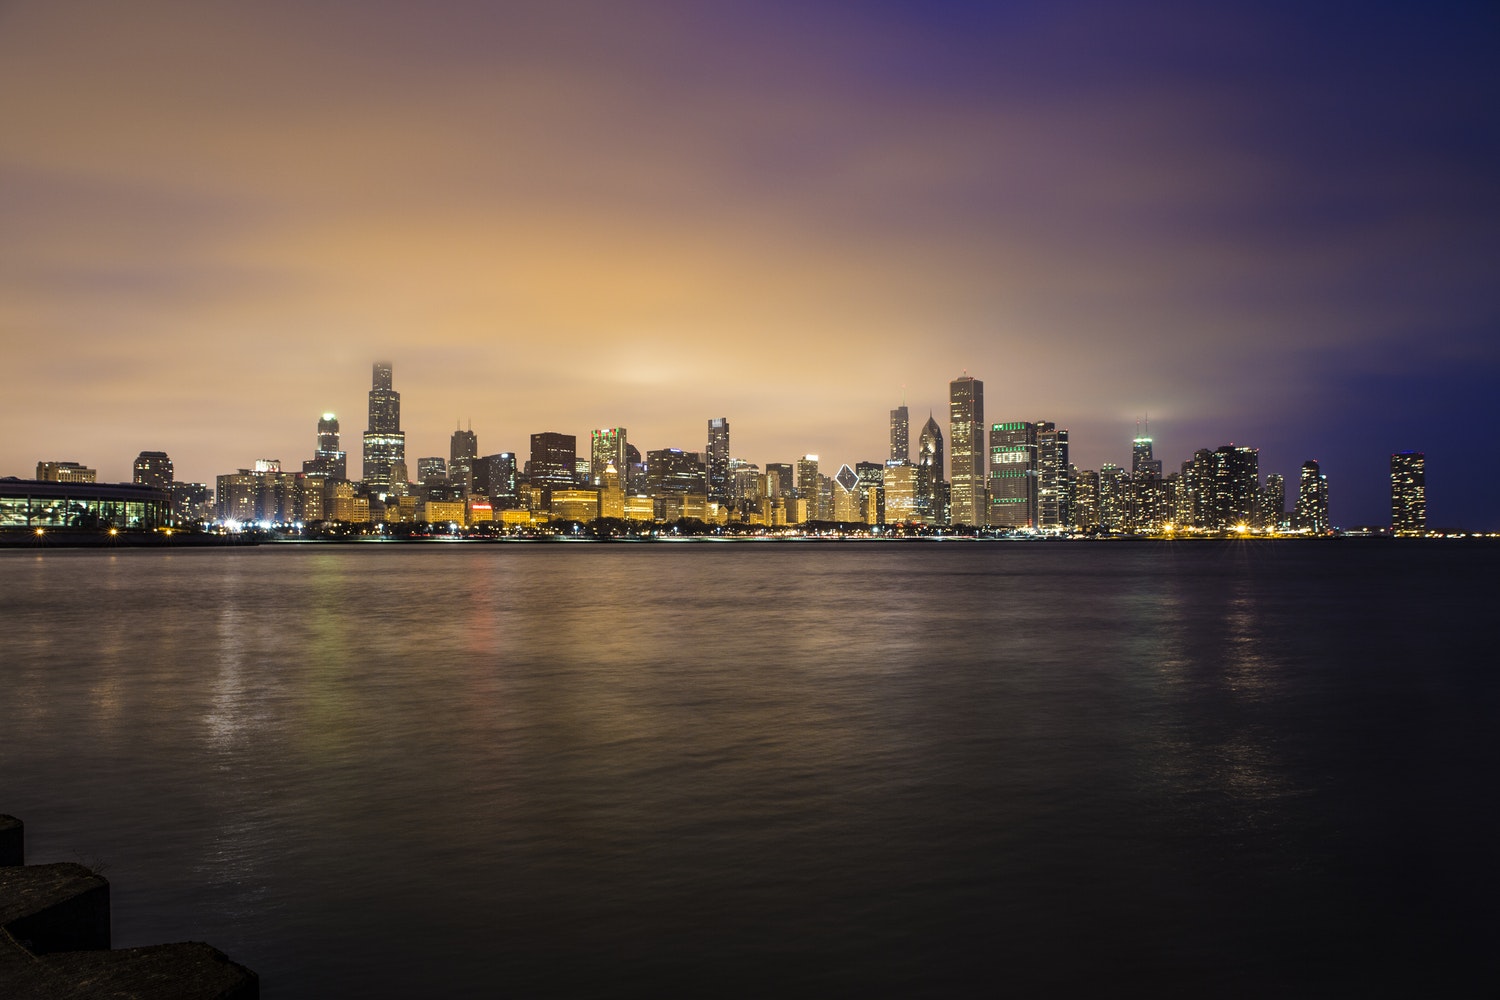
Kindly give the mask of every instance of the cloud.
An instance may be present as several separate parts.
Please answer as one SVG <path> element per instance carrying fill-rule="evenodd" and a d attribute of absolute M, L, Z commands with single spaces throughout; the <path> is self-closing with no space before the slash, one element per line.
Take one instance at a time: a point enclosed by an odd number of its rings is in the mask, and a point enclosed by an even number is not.
<path fill-rule="evenodd" d="M 1323 391 L 1352 354 L 1369 373 L 1398 372 L 1415 350 L 1494 367 L 1497 135 L 1478 95 L 1496 96 L 1485 44 L 1494 18 L 1435 17 L 1415 30 L 1372 12 L 1339 49 L 1327 45 L 1331 20 L 1295 12 L 1051 4 L 1006 9 L 723 5 L 257 4 L 146 4 L 9 8 L 0 43 L 0 334 L 10 351 L 1 405 L 8 420 L 45 409 L 69 370 L 69 412 L 3 446 L 0 471 L 27 470 L 39 455 L 81 456 L 118 475 L 140 447 L 167 447 L 195 479 L 309 442 L 317 414 L 332 406 L 357 433 L 370 359 L 395 359 L 413 453 L 442 453 L 453 420 L 472 418 L 486 450 L 521 450 L 530 431 L 625 423 L 643 447 L 697 447 L 707 415 L 730 415 L 738 453 L 761 463 L 813 451 L 852 461 L 884 452 L 884 415 L 906 384 L 912 406 L 943 411 L 947 381 L 964 368 L 990 383 L 991 416 L 1071 422 L 1082 461 L 1120 460 L 1134 413 L 1176 420 L 1185 453 L 1272 414 L 1291 424 L 1317 418 Z M 129 398 L 141 400 L 127 426 L 111 416 Z M 189 439 L 209 408 L 217 434 Z"/>

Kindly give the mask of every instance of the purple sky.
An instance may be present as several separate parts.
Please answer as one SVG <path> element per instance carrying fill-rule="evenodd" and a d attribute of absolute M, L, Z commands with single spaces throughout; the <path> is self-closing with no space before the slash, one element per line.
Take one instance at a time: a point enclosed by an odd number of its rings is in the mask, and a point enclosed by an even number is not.
<path fill-rule="evenodd" d="M 1386 460 L 1393 449 L 1427 451 L 1431 523 L 1500 528 L 1500 447 L 1491 431 L 1500 368 L 1500 7 L 1476 5 L 1270 5 L 671 3 L 49 3 L 0 3 L 0 475 L 31 476 L 38 459 L 80 460 L 118 481 L 140 449 L 168 450 L 182 479 L 204 481 L 267 456 L 295 465 L 311 455 L 319 414 L 337 412 L 355 471 L 372 360 L 393 361 L 410 457 L 447 454 L 450 430 L 472 421 L 482 452 L 524 451 L 530 432 L 624 425 L 638 447 L 702 449 L 708 416 L 729 416 L 734 455 L 760 464 L 817 452 L 828 465 L 885 457 L 887 411 L 905 397 L 918 427 L 930 408 L 945 422 L 948 380 L 966 371 L 985 381 L 989 420 L 1049 419 L 1071 428 L 1077 465 L 1127 464 L 1136 419 L 1144 413 L 1169 470 L 1200 447 L 1248 443 L 1291 482 L 1304 458 L 1324 463 L 1335 524 L 1387 523 Z"/>

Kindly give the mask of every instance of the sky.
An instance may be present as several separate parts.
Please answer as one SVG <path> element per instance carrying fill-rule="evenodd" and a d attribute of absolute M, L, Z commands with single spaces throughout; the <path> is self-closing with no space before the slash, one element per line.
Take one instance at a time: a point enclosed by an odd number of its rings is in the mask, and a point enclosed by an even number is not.
<path fill-rule="evenodd" d="M 1141 418 L 1169 471 L 1199 448 L 1247 444 L 1292 484 L 1304 459 L 1322 463 L 1335 525 L 1389 523 L 1388 454 L 1426 451 L 1430 524 L 1500 529 L 1500 437 L 1492 433 L 1500 370 L 1500 6 L 1481 4 L 546 2 L 263 1 L 252 4 L 0 0 L 0 476 L 32 477 L 37 460 L 77 460 L 120 482 L 139 450 L 167 450 L 180 480 L 202 481 L 270 457 L 296 468 L 313 453 L 319 415 L 336 412 L 356 476 L 372 361 L 393 363 L 409 458 L 447 454 L 452 429 L 473 426 L 481 453 L 527 450 L 530 433 L 624 426 L 636 447 L 703 449 L 708 417 L 729 417 L 733 455 L 761 465 L 819 453 L 825 466 L 886 458 L 889 410 L 905 400 L 917 429 L 931 411 L 946 429 L 947 383 L 964 372 L 984 381 L 987 420 L 1050 420 L 1069 428 L 1077 466 L 1127 465 Z"/>

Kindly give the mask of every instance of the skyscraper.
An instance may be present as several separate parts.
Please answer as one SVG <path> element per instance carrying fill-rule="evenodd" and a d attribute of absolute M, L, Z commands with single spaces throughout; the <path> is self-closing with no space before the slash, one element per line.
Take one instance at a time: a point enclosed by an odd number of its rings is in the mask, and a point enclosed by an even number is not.
<path fill-rule="evenodd" d="M 904 404 L 890 411 L 890 451 L 889 460 L 894 461 L 910 461 L 909 432 L 909 415 L 907 406 Z"/>
<path fill-rule="evenodd" d="M 1327 477 L 1320 472 L 1319 462 L 1309 459 L 1301 467 L 1296 511 L 1298 528 L 1317 534 L 1325 533 L 1329 529 Z"/>
<path fill-rule="evenodd" d="M 840 522 L 859 522 L 863 520 L 859 479 L 855 471 L 845 463 L 832 479 L 832 520 Z"/>
<path fill-rule="evenodd" d="M 1128 493 L 1129 475 L 1124 469 L 1112 463 L 1103 463 L 1097 475 L 1095 503 L 1097 510 L 1097 522 L 1099 529 L 1107 531 L 1123 531 L 1126 526 L 1128 510 Z"/>
<path fill-rule="evenodd" d="M 1132 531 L 1151 530 L 1174 519 L 1163 484 L 1163 462 L 1153 457 L 1153 441 L 1149 434 L 1149 425 L 1144 433 L 1138 421 L 1136 434 L 1132 442 L 1131 467 L 1125 498 L 1125 528 Z"/>
<path fill-rule="evenodd" d="M 472 430 L 456 429 L 450 440 L 450 458 L 448 466 L 448 478 L 451 483 L 462 488 L 465 496 L 473 491 L 473 478 L 474 466 L 478 456 L 477 437 Z"/>
<path fill-rule="evenodd" d="M 540 488 L 543 492 L 543 501 L 550 503 L 551 491 L 555 489 L 570 489 L 575 485 L 576 463 L 576 436 L 552 432 L 542 432 L 530 435 L 530 460 L 527 467 L 531 486 Z"/>
<path fill-rule="evenodd" d="M 672 448 L 647 451 L 646 472 L 647 491 L 653 496 L 668 494 L 703 494 L 705 490 L 705 468 L 697 453 Z"/>
<path fill-rule="evenodd" d="M 917 520 L 916 493 L 916 468 L 909 461 L 892 460 L 885 466 L 882 489 L 884 494 L 884 523 L 889 524 L 911 523 Z"/>
<path fill-rule="evenodd" d="M 1058 429 L 1053 422 L 1041 421 L 1035 424 L 1037 451 L 1036 487 L 1037 503 L 1036 517 L 1038 528 L 1059 529 L 1072 526 L 1069 432 L 1066 428 Z"/>
<path fill-rule="evenodd" d="M 167 453 L 159 451 L 141 451 L 133 463 L 133 480 L 135 484 L 146 485 L 169 493 L 174 481 L 173 464 Z"/>
<path fill-rule="evenodd" d="M 603 486 L 603 474 L 607 466 L 613 464 L 620 477 L 621 490 L 627 489 L 628 485 L 630 463 L 627 453 L 628 449 L 627 432 L 623 427 L 592 430 L 591 434 L 590 451 L 590 475 L 594 486 Z"/>
<path fill-rule="evenodd" d="M 1033 527 L 1037 525 L 1037 441 L 1036 437 L 1037 425 L 1031 422 L 993 423 L 990 430 L 990 467 L 988 483 L 989 512 L 988 523 L 992 526 L 1011 529 Z"/>
<path fill-rule="evenodd" d="M 1212 471 L 1208 527 L 1222 530 L 1255 524 L 1259 485 L 1258 449 L 1241 446 L 1225 445 L 1212 453 Z"/>
<path fill-rule="evenodd" d="M 818 507 L 819 497 L 819 456 L 814 454 L 802 456 L 796 463 L 796 478 L 795 497 L 807 501 L 807 519 L 812 520 L 819 520 L 823 518 Z"/>
<path fill-rule="evenodd" d="M 777 486 L 771 494 L 774 497 L 786 497 L 795 495 L 794 467 L 792 463 L 766 463 L 766 472 L 768 477 L 772 476 L 776 477 Z"/>
<path fill-rule="evenodd" d="M 1261 493 L 1261 526 L 1267 530 L 1280 531 L 1285 525 L 1285 488 L 1284 477 L 1279 474 L 1270 474 L 1266 477 Z"/>
<path fill-rule="evenodd" d="M 947 523 L 947 513 L 944 502 L 944 442 L 940 429 L 931 413 L 919 436 L 918 451 L 916 462 L 916 502 L 918 519 L 927 524 L 938 524 Z"/>
<path fill-rule="evenodd" d="M 317 444 L 313 458 L 303 462 L 303 472 L 307 475 L 321 475 L 332 481 L 343 481 L 347 479 L 347 457 L 345 452 L 340 449 L 340 424 L 333 413 L 323 413 L 318 425 Z"/>
<path fill-rule="evenodd" d="M 369 394 L 368 425 L 363 441 L 363 480 L 373 491 L 384 492 L 391 488 L 393 480 L 393 467 L 399 464 L 405 467 L 404 436 L 400 429 L 400 395 L 392 387 L 392 366 L 387 362 L 376 362 L 373 367 L 372 388 Z"/>
<path fill-rule="evenodd" d="M 1132 443 L 1132 461 L 1131 474 L 1132 478 L 1161 478 L 1163 470 L 1162 462 L 1153 458 L 1153 440 L 1149 435 L 1149 429 L 1144 433 L 1138 432 Z"/>
<path fill-rule="evenodd" d="M 708 499 L 726 505 L 730 497 L 729 467 L 730 451 L 730 426 L 726 417 L 708 419 L 708 435 L 705 459 Z"/>
<path fill-rule="evenodd" d="M 862 502 L 867 523 L 876 524 L 884 523 L 884 464 L 871 462 L 859 462 L 854 466 L 860 485 Z"/>
<path fill-rule="evenodd" d="M 951 523 L 976 526 L 985 524 L 985 490 L 984 476 L 985 464 L 983 398 L 983 382 L 966 375 L 950 382 L 950 446 L 952 458 Z"/>
<path fill-rule="evenodd" d="M 1390 462 L 1392 517 L 1392 531 L 1398 535 L 1423 534 L 1427 529 L 1427 516 L 1425 498 L 1425 453 L 1406 451 L 1392 454 Z"/>
<path fill-rule="evenodd" d="M 475 469 L 475 492 L 489 497 L 495 509 L 514 509 L 519 506 L 516 457 L 513 453 L 503 452 L 477 459 Z"/>

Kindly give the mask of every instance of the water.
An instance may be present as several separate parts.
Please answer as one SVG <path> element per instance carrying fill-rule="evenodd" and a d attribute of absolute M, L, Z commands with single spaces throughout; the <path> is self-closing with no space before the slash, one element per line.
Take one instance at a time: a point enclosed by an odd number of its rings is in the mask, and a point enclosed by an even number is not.
<path fill-rule="evenodd" d="M 263 996 L 972 995 L 1099 992 L 1183 995 L 1485 995 L 1497 980 L 1500 690 L 1492 639 L 1500 549 L 1477 543 L 981 544 L 978 543 L 271 546 L 248 550 L 0 552 L 0 807 L 28 822 L 28 860 L 96 863 L 112 882 L 116 945 L 206 939 L 262 974 Z"/>

